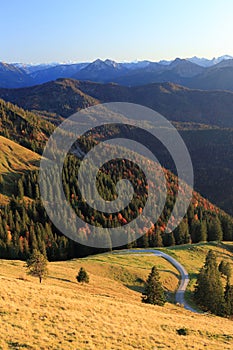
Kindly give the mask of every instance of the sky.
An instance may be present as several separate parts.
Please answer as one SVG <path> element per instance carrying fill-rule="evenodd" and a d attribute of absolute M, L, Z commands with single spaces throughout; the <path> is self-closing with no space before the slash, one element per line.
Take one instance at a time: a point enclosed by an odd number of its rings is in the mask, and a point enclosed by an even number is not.
<path fill-rule="evenodd" d="M 23 0 L 19 1 L 9 0 L 0 0 L 1 17 L 0 26 L 0 61 L 11 62 L 39 63 L 46 62 L 79 62 L 92 61 L 98 58 L 103 59 L 107 58 L 119 61 L 149 60 L 156 61 L 163 59 L 185 58 L 194 56 L 211 58 L 226 54 L 233 55 L 233 0 L 107 0 L 39 0 L 35 1 Z"/>

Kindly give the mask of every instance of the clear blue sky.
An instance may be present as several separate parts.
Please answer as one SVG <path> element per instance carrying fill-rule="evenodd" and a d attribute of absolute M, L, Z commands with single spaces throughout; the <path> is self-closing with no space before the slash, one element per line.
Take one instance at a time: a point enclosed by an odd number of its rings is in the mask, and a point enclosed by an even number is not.
<path fill-rule="evenodd" d="M 233 55 L 233 0 L 107 0 L 29 0 L 0 0 L 1 17 L 0 26 L 0 61 L 13 62 L 34 62 L 32 63 L 59 61 L 91 61 L 97 58 L 109 58 L 119 61 L 129 61 L 137 59 L 147 59 L 155 61 L 162 59 L 172 59 L 176 57 L 204 56 L 209 58 L 226 54 Z"/>

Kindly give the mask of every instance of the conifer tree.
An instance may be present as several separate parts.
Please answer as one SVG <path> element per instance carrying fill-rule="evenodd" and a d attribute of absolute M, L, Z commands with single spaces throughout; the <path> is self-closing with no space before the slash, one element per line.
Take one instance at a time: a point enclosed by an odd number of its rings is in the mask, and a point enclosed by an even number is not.
<path fill-rule="evenodd" d="M 182 220 L 182 221 L 179 225 L 174 231 L 174 236 L 176 244 L 180 245 L 181 244 L 185 244 L 190 243 L 190 237 L 188 224 L 186 220 Z"/>
<path fill-rule="evenodd" d="M 222 260 L 219 265 L 219 270 L 221 273 L 221 274 L 226 276 L 228 280 L 229 278 L 230 280 L 231 274 L 231 266 L 229 262 L 224 262 L 226 261 Z"/>
<path fill-rule="evenodd" d="M 220 272 L 219 272 L 217 263 L 216 258 L 214 253 L 211 249 L 207 254 L 205 263 L 198 276 L 194 294 L 197 301 L 202 308 L 207 311 L 208 310 L 215 314 L 220 315 L 224 315 L 224 295 Z"/>
<path fill-rule="evenodd" d="M 232 219 L 228 216 L 221 216 L 221 223 L 223 234 L 223 240 L 226 241 L 231 241 L 233 237 L 233 224 Z"/>
<path fill-rule="evenodd" d="M 0 191 L 3 191 L 4 185 L 3 187 L 4 182 L 3 177 L 0 173 Z"/>
<path fill-rule="evenodd" d="M 88 274 L 84 268 L 82 267 L 81 267 L 78 274 L 76 278 L 79 283 L 89 283 L 89 278 Z"/>
<path fill-rule="evenodd" d="M 225 290 L 225 295 L 224 293 L 225 301 L 225 315 L 228 316 L 232 316 L 233 314 L 233 285 L 230 285 L 229 279 L 228 278 Z"/>
<path fill-rule="evenodd" d="M 165 304 L 166 300 L 164 291 L 162 285 L 160 281 L 160 277 L 157 268 L 154 266 L 151 271 L 147 279 L 144 292 L 142 294 L 142 301 L 146 303 L 155 304 L 162 306 Z"/>
<path fill-rule="evenodd" d="M 18 192 L 17 194 L 20 199 L 22 199 L 24 195 L 24 189 L 22 179 L 19 179 L 18 184 L 18 190 L 17 188 Z"/>
<path fill-rule="evenodd" d="M 221 225 L 221 223 L 218 217 L 214 218 L 209 224 L 208 231 L 208 241 L 222 241 L 223 237 L 223 233 Z"/>
<path fill-rule="evenodd" d="M 205 220 L 204 219 L 201 223 L 200 232 L 200 236 L 198 238 L 198 242 L 208 241 L 207 240 L 207 224 Z"/>

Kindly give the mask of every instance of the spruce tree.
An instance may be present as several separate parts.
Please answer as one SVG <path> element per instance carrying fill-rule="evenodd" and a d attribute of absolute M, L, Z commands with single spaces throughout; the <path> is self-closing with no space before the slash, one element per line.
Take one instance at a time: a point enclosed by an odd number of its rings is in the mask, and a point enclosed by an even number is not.
<path fill-rule="evenodd" d="M 224 262 L 226 261 L 222 260 L 219 265 L 219 270 L 221 274 L 227 277 L 227 279 L 230 279 L 231 275 L 231 266 L 229 262 Z"/>
<path fill-rule="evenodd" d="M 228 216 L 221 216 L 221 223 L 223 234 L 223 240 L 226 241 L 231 241 L 233 238 L 233 224 L 232 219 Z"/>
<path fill-rule="evenodd" d="M 208 233 L 208 241 L 222 241 L 223 237 L 223 233 L 221 225 L 221 223 L 218 217 L 214 218 L 209 224 Z"/>
<path fill-rule="evenodd" d="M 224 293 L 225 301 L 225 315 L 228 316 L 232 316 L 233 314 L 233 285 L 230 285 L 229 279 L 228 278 L 225 290 L 225 295 Z"/>
<path fill-rule="evenodd" d="M 163 289 L 162 285 L 160 281 L 160 277 L 157 268 L 154 266 L 151 271 L 147 279 L 144 292 L 142 294 L 142 301 L 146 303 L 155 304 L 162 306 L 165 304 L 166 300 L 165 293 Z"/>
<path fill-rule="evenodd" d="M 4 184 L 3 176 L 0 174 L 0 191 L 2 192 L 4 188 L 3 184 Z"/>
<path fill-rule="evenodd" d="M 24 195 L 24 189 L 22 179 L 19 179 L 18 183 L 18 187 L 17 192 L 18 190 L 17 194 L 20 199 L 22 199 Z"/>
<path fill-rule="evenodd" d="M 86 271 L 83 267 L 81 267 L 78 274 L 76 278 L 79 283 L 89 283 L 89 277 Z"/>
<path fill-rule="evenodd" d="M 182 221 L 179 225 L 174 231 L 174 235 L 175 241 L 177 245 L 190 243 L 190 237 L 188 224 L 186 220 L 182 220 Z"/>
<path fill-rule="evenodd" d="M 173 232 L 167 232 L 169 233 L 164 233 L 162 236 L 163 240 L 163 244 L 165 247 L 168 246 L 174 246 L 176 244 Z"/>
<path fill-rule="evenodd" d="M 204 219 L 201 223 L 200 236 L 198 237 L 198 241 L 200 242 L 207 241 L 207 224 L 205 220 Z"/>
<path fill-rule="evenodd" d="M 224 314 L 224 295 L 220 272 L 219 272 L 217 263 L 216 258 L 214 253 L 211 249 L 207 254 L 205 263 L 198 276 L 194 294 L 197 301 L 200 306 L 205 310 L 221 316 Z"/>

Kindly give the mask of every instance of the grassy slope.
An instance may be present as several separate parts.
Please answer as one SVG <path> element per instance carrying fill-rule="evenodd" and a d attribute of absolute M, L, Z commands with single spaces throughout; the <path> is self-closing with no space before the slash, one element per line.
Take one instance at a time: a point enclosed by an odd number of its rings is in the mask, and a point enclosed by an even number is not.
<path fill-rule="evenodd" d="M 6 185 L 3 192 L 4 195 L 12 195 L 12 186 L 14 186 L 14 181 L 18 178 L 20 173 L 37 169 L 39 165 L 40 156 L 36 153 L 31 151 L 8 139 L 0 136 L 0 174 L 2 174 L 6 182 Z M 6 200 L 5 196 L 1 195 L 0 199 L 0 203 L 4 203 L 4 200 Z"/>
<path fill-rule="evenodd" d="M 63 262 L 49 263 L 49 278 L 40 285 L 37 279 L 25 275 L 24 262 L 0 260 L 0 348 L 5 349 L 68 349 L 195 349 L 231 349 L 233 338 L 233 322 L 226 319 L 222 319 L 214 316 L 193 314 L 183 309 L 167 303 L 163 308 L 156 306 L 142 304 L 140 298 L 141 294 L 136 291 L 140 289 L 140 279 L 146 277 L 152 265 L 156 264 L 159 268 L 165 287 L 169 290 L 175 290 L 178 281 L 176 272 L 172 266 L 161 258 L 148 255 L 121 255 L 105 254 Z M 197 268 L 202 265 L 204 254 L 199 256 L 189 248 L 171 249 L 188 269 L 193 270 L 193 263 Z M 90 285 L 80 285 L 76 282 L 75 277 L 80 266 L 84 266 L 90 275 Z M 207 250 L 212 247 L 220 254 L 227 254 L 229 259 L 233 260 L 233 255 L 222 249 L 208 245 L 200 246 L 196 248 Z M 179 336 L 175 330 L 184 327 L 190 331 L 188 336 Z"/>

